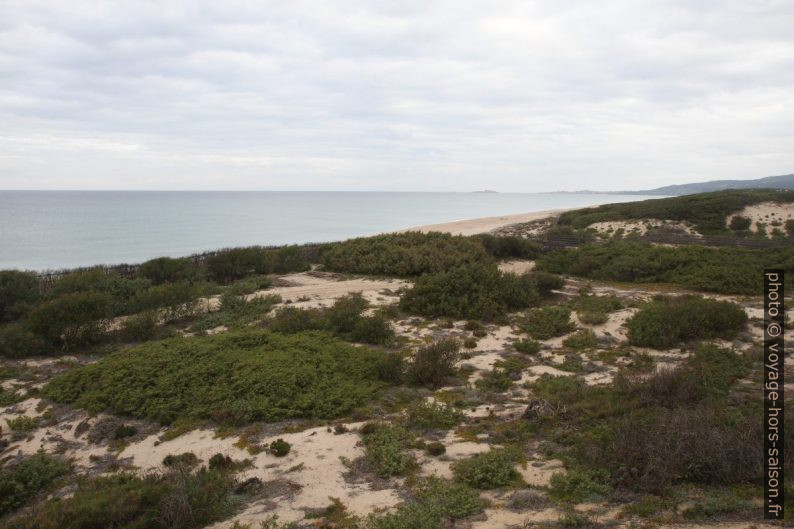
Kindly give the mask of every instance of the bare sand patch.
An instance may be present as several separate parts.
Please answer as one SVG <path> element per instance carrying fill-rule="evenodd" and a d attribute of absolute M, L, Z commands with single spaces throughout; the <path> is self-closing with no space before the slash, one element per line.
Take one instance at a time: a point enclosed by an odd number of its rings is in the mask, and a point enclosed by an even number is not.
<path fill-rule="evenodd" d="M 777 227 L 782 233 L 788 234 L 785 224 L 787 220 L 794 218 L 794 203 L 783 203 L 766 202 L 748 206 L 736 213 L 726 216 L 726 226 L 729 227 L 733 218 L 739 216 L 747 218 L 751 220 L 750 231 L 757 234 L 759 228 L 759 223 L 766 224 L 767 234 Z"/>

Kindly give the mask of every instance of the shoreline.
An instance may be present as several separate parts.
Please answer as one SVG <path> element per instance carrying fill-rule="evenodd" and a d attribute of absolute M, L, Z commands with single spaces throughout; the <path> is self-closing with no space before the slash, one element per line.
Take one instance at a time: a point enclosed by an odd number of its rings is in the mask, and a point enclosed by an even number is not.
<path fill-rule="evenodd" d="M 468 236 L 485 233 L 514 224 L 539 220 L 558 215 L 565 212 L 582 208 L 560 208 L 562 209 L 545 210 L 526 213 L 497 216 L 473 218 L 465 219 L 443 223 L 424 225 L 397 230 L 389 233 L 402 233 L 414 231 L 425 233 L 433 231 Z"/>

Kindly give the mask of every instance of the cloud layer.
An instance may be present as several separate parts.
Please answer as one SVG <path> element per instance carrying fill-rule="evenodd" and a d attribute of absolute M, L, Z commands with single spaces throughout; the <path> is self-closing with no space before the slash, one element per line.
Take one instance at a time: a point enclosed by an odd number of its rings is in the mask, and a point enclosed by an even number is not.
<path fill-rule="evenodd" d="M 524 1 L 282 2 L 227 0 L 220 2 L 156 1 L 0 0 L 0 188 L 179 189 L 473 190 L 530 191 L 642 188 L 714 178 L 752 178 L 794 171 L 794 0 L 608 1 L 528 2 Z"/>

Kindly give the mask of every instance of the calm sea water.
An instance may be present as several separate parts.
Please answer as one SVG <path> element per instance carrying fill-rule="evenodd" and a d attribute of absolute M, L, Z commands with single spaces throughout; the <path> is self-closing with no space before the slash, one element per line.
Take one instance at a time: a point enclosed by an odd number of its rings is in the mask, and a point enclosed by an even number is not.
<path fill-rule="evenodd" d="M 101 264 L 135 263 L 157 256 L 178 256 L 225 247 L 331 241 L 421 225 L 479 217 L 524 213 L 543 210 L 638 200 L 651 197 L 625 195 L 550 193 L 532 194 L 327 192 L 198 192 L 0 191 L 0 267 L 39 270 Z"/>

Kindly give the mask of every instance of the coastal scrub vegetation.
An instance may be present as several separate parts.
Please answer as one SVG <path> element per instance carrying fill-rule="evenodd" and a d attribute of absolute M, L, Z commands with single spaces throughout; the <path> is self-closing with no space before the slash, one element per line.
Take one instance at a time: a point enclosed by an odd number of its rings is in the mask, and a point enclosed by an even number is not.
<path fill-rule="evenodd" d="M 748 315 L 739 306 L 731 302 L 708 299 L 700 296 L 687 295 L 673 297 L 661 296 L 642 306 L 639 311 L 627 321 L 629 342 L 634 345 L 660 349 L 669 348 L 684 342 L 697 339 L 726 338 L 733 337 L 745 327 Z"/>
<path fill-rule="evenodd" d="M 32 497 L 50 487 L 56 479 L 70 472 L 70 465 L 66 462 L 41 452 L 36 454 L 26 458 L 14 465 L 0 468 L 0 516 L 12 511 L 24 504 Z"/>
<path fill-rule="evenodd" d="M 322 262 L 326 269 L 339 272 L 404 277 L 440 272 L 459 267 L 481 263 L 490 262 L 490 257 L 481 244 L 471 238 L 435 232 L 426 234 L 415 232 L 387 234 L 370 237 L 353 239 L 329 245 L 322 251 Z"/>
<path fill-rule="evenodd" d="M 764 202 L 794 203 L 794 191 L 758 190 L 728 190 L 682 196 L 605 205 L 568 211 L 560 215 L 558 225 L 571 227 L 575 229 L 584 229 L 595 222 L 644 219 L 649 218 L 691 222 L 700 233 L 707 234 L 721 233 L 726 234 L 730 233 L 726 226 L 727 215 L 738 212 L 747 206 Z"/>
<path fill-rule="evenodd" d="M 84 477 L 79 480 L 74 494 L 66 498 L 48 500 L 29 515 L 11 520 L 6 526 L 10 529 L 90 529 L 100 527 L 111 527 L 128 529 L 150 527 L 180 529 L 198 528 L 231 516 L 246 494 L 236 493 L 237 481 L 231 473 L 222 469 L 208 470 L 203 467 L 196 472 L 177 466 L 165 473 L 153 473 L 141 476 L 128 472 L 93 478 Z"/>
<path fill-rule="evenodd" d="M 592 244 L 573 249 L 558 250 L 547 254 L 538 259 L 536 266 L 538 270 L 593 279 L 638 283 L 670 283 L 695 290 L 728 294 L 760 294 L 763 288 L 761 271 L 765 268 L 783 268 L 787 276 L 794 274 L 794 250 L 793 246 L 753 250 L 727 247 L 715 248 L 694 245 L 677 247 L 669 247 L 629 241 L 613 241 L 605 244 Z"/>
<path fill-rule="evenodd" d="M 387 359 L 387 353 L 349 345 L 321 332 L 305 332 L 287 335 L 249 328 L 207 337 L 176 338 L 150 343 L 108 355 L 98 362 L 73 369 L 54 379 L 44 389 L 44 394 L 56 402 L 66 402 L 93 412 L 105 411 L 169 424 L 178 419 L 210 419 L 220 423 L 241 424 L 253 421 L 273 421 L 294 418 L 333 418 L 350 412 L 373 397 L 385 383 L 379 379 L 380 367 Z"/>
<path fill-rule="evenodd" d="M 481 264 L 473 266 L 460 267 L 442 272 L 422 276 L 416 279 L 413 287 L 404 293 L 400 301 L 401 308 L 408 312 L 430 317 L 472 318 L 492 321 L 504 317 L 508 311 L 513 311 L 533 306 L 539 302 L 543 294 L 549 291 L 549 276 L 531 273 L 520 275 L 500 272 L 494 264 Z"/>

